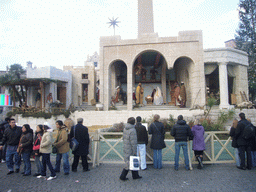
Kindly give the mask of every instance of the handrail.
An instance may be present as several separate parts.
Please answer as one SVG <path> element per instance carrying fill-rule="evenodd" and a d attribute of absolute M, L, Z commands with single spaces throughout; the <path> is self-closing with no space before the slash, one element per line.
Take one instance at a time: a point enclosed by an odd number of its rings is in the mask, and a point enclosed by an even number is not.
<path fill-rule="evenodd" d="M 123 133 L 121 132 L 103 132 L 96 130 L 93 137 L 94 147 L 92 158 L 93 162 L 93 167 L 100 165 L 100 163 L 122 163 L 123 161 L 122 149 L 116 149 L 117 145 L 120 144 L 122 145 Z M 231 137 L 228 136 L 228 140 L 221 140 L 218 135 L 225 135 L 229 134 L 229 131 L 205 131 L 206 138 L 205 136 L 206 149 L 204 152 L 205 157 L 203 162 L 207 164 L 224 163 L 234 163 L 235 159 L 233 150 L 230 145 L 231 141 Z M 163 164 L 173 164 L 175 160 L 168 157 L 175 154 L 175 143 L 173 139 L 165 139 L 166 147 L 163 151 Z M 153 160 L 152 149 L 150 149 L 148 144 L 146 156 L 147 154 L 147 158 L 148 156 L 147 163 L 152 163 Z M 190 163 L 196 163 L 194 157 L 191 158 L 191 154 L 193 154 L 192 150 L 189 146 L 188 150 L 189 154 L 191 160 Z M 117 159 L 106 160 L 106 158 L 111 152 Z M 105 138 L 105 136 L 109 136 L 111 135 L 115 136 L 119 135 L 121 138 L 109 139 Z M 225 159 L 219 160 L 220 156 L 225 152 L 229 157 Z M 104 146 L 108 146 L 110 148 L 104 152 L 101 150 Z M 182 162 L 185 160 L 180 155 L 180 161 Z M 170 132 L 166 132 L 166 134 L 170 134 Z M 150 143 L 150 138 L 149 141 Z"/>

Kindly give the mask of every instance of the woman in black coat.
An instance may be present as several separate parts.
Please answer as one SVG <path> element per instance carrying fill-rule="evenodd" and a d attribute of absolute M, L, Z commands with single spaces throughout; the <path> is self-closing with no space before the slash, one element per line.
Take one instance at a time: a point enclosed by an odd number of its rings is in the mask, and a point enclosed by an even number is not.
<path fill-rule="evenodd" d="M 153 162 L 154 168 L 159 169 L 163 168 L 162 167 L 162 149 L 166 147 L 164 140 L 165 134 L 164 126 L 163 123 L 159 122 L 160 116 L 157 114 L 155 114 L 154 117 L 154 121 L 149 127 L 149 134 L 152 134 L 152 136 L 150 148 L 154 149 L 153 150 Z"/>
<path fill-rule="evenodd" d="M 30 157 L 33 147 L 33 131 L 28 124 L 24 124 L 22 128 L 22 136 L 21 136 L 19 145 L 18 150 L 21 154 L 24 162 L 24 172 L 22 172 L 23 176 L 26 176 L 31 175 L 31 166 Z"/>

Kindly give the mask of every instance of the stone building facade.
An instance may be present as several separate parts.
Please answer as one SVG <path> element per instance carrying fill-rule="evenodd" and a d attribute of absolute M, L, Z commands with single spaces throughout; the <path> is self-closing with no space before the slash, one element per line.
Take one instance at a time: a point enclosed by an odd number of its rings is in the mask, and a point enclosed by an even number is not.
<path fill-rule="evenodd" d="M 64 66 L 63 69 L 72 73 L 72 94 L 73 102 L 74 106 L 79 106 L 83 104 L 81 103 L 86 103 L 91 106 L 91 99 L 95 99 L 96 85 L 96 80 L 95 69 L 94 65 L 88 65 L 86 66 L 81 66 L 77 67 L 71 66 Z"/>
<path fill-rule="evenodd" d="M 154 33 L 153 20 L 153 11 L 152 0 L 138 0 L 138 39 L 122 40 L 120 36 L 100 37 L 100 56 L 99 60 L 100 70 L 100 101 L 104 106 L 104 110 L 109 110 L 111 98 L 115 97 L 116 93 L 116 88 L 119 86 L 127 95 L 127 110 L 133 110 L 133 93 L 140 82 L 144 90 L 144 97 L 151 95 L 152 91 L 157 87 L 161 89 L 163 100 L 163 104 L 173 104 L 173 84 L 184 82 L 186 89 L 187 100 L 186 107 L 191 108 L 197 105 L 203 107 L 206 103 L 207 88 L 217 93 L 213 93 L 220 96 L 220 108 L 230 108 L 231 101 L 229 95 L 235 95 L 237 102 L 241 101 L 240 91 L 248 95 L 247 71 L 248 63 L 247 53 L 230 48 L 210 49 L 204 50 L 203 46 L 202 31 L 182 31 L 175 37 L 159 37 L 157 33 Z M 217 80 L 219 84 L 211 85 L 209 84 Z M 143 19 L 146 15 L 147 20 Z"/>

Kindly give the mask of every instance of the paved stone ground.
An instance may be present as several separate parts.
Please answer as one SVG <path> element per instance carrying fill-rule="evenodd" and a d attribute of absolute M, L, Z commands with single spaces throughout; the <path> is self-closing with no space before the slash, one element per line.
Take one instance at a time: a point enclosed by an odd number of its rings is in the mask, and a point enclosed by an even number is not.
<path fill-rule="evenodd" d="M 143 178 L 139 180 L 133 180 L 130 172 L 128 175 L 129 180 L 124 182 L 118 179 L 122 169 L 122 165 L 104 164 L 87 172 L 82 172 L 81 164 L 76 174 L 72 172 L 67 176 L 63 175 L 63 170 L 57 174 L 57 178 L 51 181 L 47 181 L 43 179 L 38 179 L 32 176 L 24 177 L 19 173 L 15 173 L 11 175 L 5 175 L 8 171 L 5 163 L 0 165 L 0 192 L 32 192 L 41 191 L 46 192 L 50 191 L 55 192 L 88 191 L 94 192 L 107 191 L 115 192 L 118 191 L 126 192 L 145 191 L 153 191 L 157 192 L 162 191 L 223 191 L 256 191 L 256 169 L 248 170 L 239 170 L 232 164 L 205 165 L 203 170 L 194 169 L 191 171 L 186 171 L 183 165 L 180 166 L 179 171 L 175 171 L 173 165 L 164 165 L 162 170 L 155 170 L 152 165 L 148 165 L 148 170 L 138 172 Z M 35 166 L 32 161 L 32 170 L 35 170 Z"/>

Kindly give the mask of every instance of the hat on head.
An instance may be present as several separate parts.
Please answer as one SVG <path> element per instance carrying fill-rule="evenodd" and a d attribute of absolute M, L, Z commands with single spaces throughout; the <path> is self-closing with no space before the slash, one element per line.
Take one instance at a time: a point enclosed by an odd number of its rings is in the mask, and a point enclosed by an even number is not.
<path fill-rule="evenodd" d="M 48 122 L 44 122 L 43 126 L 44 124 L 44 129 L 48 129 L 46 130 L 51 129 L 52 129 L 50 124 Z"/>
<path fill-rule="evenodd" d="M 183 80 L 182 82 L 181 80 L 181 84 L 184 84 Z"/>

